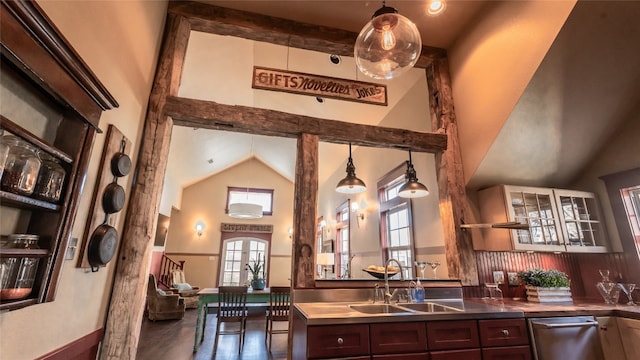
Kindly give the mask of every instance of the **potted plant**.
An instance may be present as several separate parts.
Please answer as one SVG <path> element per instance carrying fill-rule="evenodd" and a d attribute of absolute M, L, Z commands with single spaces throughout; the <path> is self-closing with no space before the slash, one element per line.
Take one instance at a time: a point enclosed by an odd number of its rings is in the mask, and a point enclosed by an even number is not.
<path fill-rule="evenodd" d="M 556 269 L 546 270 L 536 268 L 519 272 L 518 276 L 525 285 L 527 292 L 527 300 L 537 302 L 571 302 L 570 281 L 567 274 Z"/>
<path fill-rule="evenodd" d="M 261 257 L 258 253 L 258 258 L 251 263 L 253 264 L 246 264 L 246 268 L 250 271 L 251 275 L 251 287 L 255 290 L 262 290 L 266 287 L 265 272 L 265 263 Z"/>

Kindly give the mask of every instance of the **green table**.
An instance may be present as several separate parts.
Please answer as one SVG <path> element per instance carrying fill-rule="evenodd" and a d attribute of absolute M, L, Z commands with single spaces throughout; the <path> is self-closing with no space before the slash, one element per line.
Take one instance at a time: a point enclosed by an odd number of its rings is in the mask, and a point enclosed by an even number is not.
<path fill-rule="evenodd" d="M 198 292 L 199 298 L 197 311 L 198 311 L 196 326 L 195 337 L 193 352 L 196 352 L 204 337 L 204 331 L 206 328 L 207 304 L 215 302 L 218 302 L 218 288 L 204 288 Z M 250 290 L 247 294 L 247 303 L 263 303 L 268 304 L 270 300 L 270 288 L 266 288 L 263 290 Z"/>

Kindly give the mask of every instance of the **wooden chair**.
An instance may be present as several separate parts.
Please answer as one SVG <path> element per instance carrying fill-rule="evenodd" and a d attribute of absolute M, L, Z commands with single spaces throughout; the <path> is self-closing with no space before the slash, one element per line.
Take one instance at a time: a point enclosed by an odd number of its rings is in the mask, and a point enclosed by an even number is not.
<path fill-rule="evenodd" d="M 290 299 L 291 290 L 290 287 L 270 287 L 270 298 L 269 307 L 266 313 L 265 343 L 267 340 L 267 334 L 268 336 L 268 351 L 271 352 L 272 334 L 284 334 L 288 333 L 288 329 L 276 330 L 273 326 L 273 322 L 280 322 L 289 321 Z"/>
<path fill-rule="evenodd" d="M 243 345 L 246 328 L 246 322 L 248 313 L 246 305 L 247 295 L 247 286 L 219 286 L 216 331 L 213 353 L 216 353 L 218 343 L 219 335 L 239 335 L 239 343 L 238 352 L 240 353 Z M 239 323 L 239 330 L 227 330 L 229 329 L 220 330 L 221 323 L 231 323 L 235 322 Z"/>

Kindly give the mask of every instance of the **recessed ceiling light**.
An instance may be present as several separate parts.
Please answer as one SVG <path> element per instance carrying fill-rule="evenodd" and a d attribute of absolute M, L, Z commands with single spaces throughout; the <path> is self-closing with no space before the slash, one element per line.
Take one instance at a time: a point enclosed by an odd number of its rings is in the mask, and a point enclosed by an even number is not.
<path fill-rule="evenodd" d="M 426 11 L 428 15 L 435 16 L 442 14 L 446 8 L 446 4 L 445 0 L 430 0 L 427 4 L 427 11 Z"/>
<path fill-rule="evenodd" d="M 334 64 L 338 64 L 342 61 L 341 60 L 340 56 L 333 54 L 331 55 L 330 56 L 330 61 Z"/>
<path fill-rule="evenodd" d="M 206 161 L 210 164 L 213 164 L 214 160 L 211 158 Z"/>
<path fill-rule="evenodd" d="M 316 97 L 317 102 L 322 103 L 324 103 L 324 99 L 320 97 Z"/>

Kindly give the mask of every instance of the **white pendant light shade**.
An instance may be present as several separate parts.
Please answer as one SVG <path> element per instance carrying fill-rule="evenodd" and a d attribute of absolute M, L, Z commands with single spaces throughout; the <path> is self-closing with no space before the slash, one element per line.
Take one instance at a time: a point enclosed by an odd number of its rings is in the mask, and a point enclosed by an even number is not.
<path fill-rule="evenodd" d="M 407 18 L 397 13 L 396 9 L 383 5 L 374 15 L 371 21 L 366 24 L 356 39 L 354 55 L 357 66 L 362 73 L 376 79 L 390 79 L 398 76 L 412 68 L 418 60 L 422 47 L 421 37 L 415 24 Z"/>
<path fill-rule="evenodd" d="M 229 205 L 228 215 L 233 218 L 244 219 L 255 219 L 262 218 L 263 214 L 263 210 L 261 205 L 249 203 L 234 203 Z"/>

